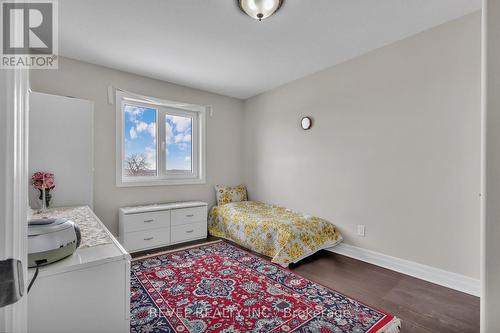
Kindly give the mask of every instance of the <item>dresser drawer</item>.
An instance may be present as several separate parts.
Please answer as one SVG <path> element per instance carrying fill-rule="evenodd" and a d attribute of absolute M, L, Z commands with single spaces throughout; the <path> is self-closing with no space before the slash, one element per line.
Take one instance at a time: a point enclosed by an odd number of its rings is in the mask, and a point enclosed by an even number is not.
<path fill-rule="evenodd" d="M 149 248 L 170 245 L 170 228 L 162 228 L 160 229 L 151 229 L 147 230 L 128 233 L 124 234 L 124 245 L 127 250 L 130 251 Z"/>
<path fill-rule="evenodd" d="M 170 226 L 170 211 L 158 211 L 154 212 L 148 212 L 124 215 L 123 220 L 123 231 L 124 233 L 153 229 L 168 227 Z"/>
<path fill-rule="evenodd" d="M 206 221 L 207 215 L 207 208 L 205 205 L 200 207 L 184 208 L 171 210 L 172 226 L 185 224 L 190 223 L 194 223 Z"/>
<path fill-rule="evenodd" d="M 194 223 L 190 224 L 185 224 L 176 226 L 172 226 L 171 231 L 171 242 L 176 243 L 194 239 L 205 238 L 207 235 L 207 227 L 206 223 Z"/>

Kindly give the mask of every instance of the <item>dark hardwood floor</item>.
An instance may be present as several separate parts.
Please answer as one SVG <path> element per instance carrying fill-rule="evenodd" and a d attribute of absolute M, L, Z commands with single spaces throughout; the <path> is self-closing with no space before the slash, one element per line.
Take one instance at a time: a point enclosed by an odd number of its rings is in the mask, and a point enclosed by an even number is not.
<path fill-rule="evenodd" d="M 321 251 L 290 267 L 291 270 L 311 280 L 315 281 L 369 305 L 399 317 L 402 321 L 402 333 L 418 333 L 479 332 L 480 304 L 479 298 L 383 268 L 327 251 Z M 173 246 L 155 250 L 158 251 L 167 250 L 205 242 L 207 241 L 198 241 L 177 246 Z M 146 254 L 146 252 L 134 254 L 134 257 Z M 212 237 L 208 240 L 216 240 Z"/>
<path fill-rule="evenodd" d="M 479 332 L 480 308 L 479 298 L 399 273 L 344 256 L 325 251 L 321 251 L 316 254 L 304 260 L 291 269 L 297 273 L 374 307 L 390 313 L 402 319 L 402 332 L 422 333 L 433 332 L 445 333 L 450 332 Z"/>

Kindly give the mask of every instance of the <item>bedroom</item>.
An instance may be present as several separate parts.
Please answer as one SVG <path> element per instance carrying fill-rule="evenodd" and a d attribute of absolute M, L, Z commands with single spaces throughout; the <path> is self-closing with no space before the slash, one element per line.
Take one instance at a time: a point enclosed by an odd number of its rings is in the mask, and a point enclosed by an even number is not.
<path fill-rule="evenodd" d="M 496 309 L 499 301 L 498 224 L 497 128 L 498 20 L 500 9 L 495 1 L 460 0 L 360 1 L 196 1 L 94 1 L 67 0 L 38 3 L 2 1 L 4 28 L 2 62 L 2 155 L 0 243 L 1 285 L 0 332 L 185 332 L 310 331 L 340 332 L 499 332 L 500 324 Z M 8 54 L 5 48 L 23 44 L 23 33 L 27 42 L 50 45 L 50 53 L 39 46 Z M 25 51 L 44 61 L 27 68 L 19 65 Z"/>

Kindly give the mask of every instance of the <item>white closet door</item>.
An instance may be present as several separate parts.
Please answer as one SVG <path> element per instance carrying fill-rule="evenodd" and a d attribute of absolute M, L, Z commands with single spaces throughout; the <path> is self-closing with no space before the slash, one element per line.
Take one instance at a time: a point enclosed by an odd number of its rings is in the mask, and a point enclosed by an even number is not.
<path fill-rule="evenodd" d="M 93 206 L 93 103 L 89 101 L 68 97 L 32 92 L 30 96 L 30 102 L 29 161 L 30 176 L 37 171 L 46 171 L 54 174 L 56 184 L 56 188 L 51 191 L 52 196 L 51 207 L 86 205 Z M 39 208 L 38 191 L 30 187 L 30 207 Z"/>

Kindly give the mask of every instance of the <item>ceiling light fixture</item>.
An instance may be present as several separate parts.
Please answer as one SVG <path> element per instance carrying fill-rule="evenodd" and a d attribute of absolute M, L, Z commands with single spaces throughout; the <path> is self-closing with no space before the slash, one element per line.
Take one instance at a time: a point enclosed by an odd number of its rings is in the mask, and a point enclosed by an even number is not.
<path fill-rule="evenodd" d="M 239 6 L 241 10 L 249 16 L 260 21 L 272 15 L 281 7 L 284 0 L 237 0 Z"/>

